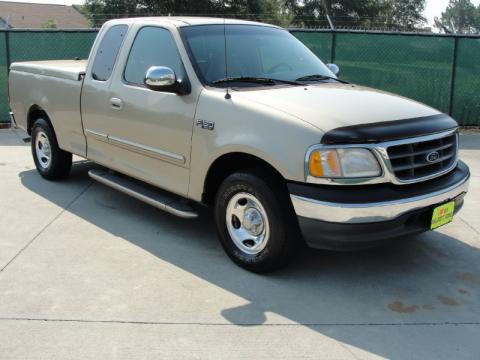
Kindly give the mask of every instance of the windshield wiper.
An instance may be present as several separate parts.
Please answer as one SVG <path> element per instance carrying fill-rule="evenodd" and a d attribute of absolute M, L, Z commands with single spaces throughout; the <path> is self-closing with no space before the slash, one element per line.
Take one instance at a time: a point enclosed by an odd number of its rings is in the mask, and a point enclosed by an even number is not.
<path fill-rule="evenodd" d="M 349 82 L 342 80 L 338 78 L 326 75 L 314 74 L 312 75 L 307 75 L 296 79 L 296 81 L 315 81 L 334 80 L 340 82 L 340 83 L 349 84 Z"/>
<path fill-rule="evenodd" d="M 266 85 L 275 85 L 276 83 L 280 83 L 292 85 L 304 85 L 296 81 L 283 80 L 279 79 L 259 77 L 228 77 L 230 78 L 225 78 L 217 80 L 211 82 L 211 84 L 218 84 L 236 82 L 241 82 L 254 83 Z"/>

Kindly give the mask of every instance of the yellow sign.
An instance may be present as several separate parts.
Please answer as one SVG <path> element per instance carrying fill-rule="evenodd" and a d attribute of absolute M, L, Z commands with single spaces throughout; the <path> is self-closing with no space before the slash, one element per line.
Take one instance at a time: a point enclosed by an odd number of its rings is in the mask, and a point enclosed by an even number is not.
<path fill-rule="evenodd" d="M 449 223 L 453 220 L 454 213 L 455 207 L 455 203 L 456 202 L 452 201 L 450 202 L 439 206 L 434 209 L 431 224 L 431 229 L 433 230 L 439 227 Z"/>

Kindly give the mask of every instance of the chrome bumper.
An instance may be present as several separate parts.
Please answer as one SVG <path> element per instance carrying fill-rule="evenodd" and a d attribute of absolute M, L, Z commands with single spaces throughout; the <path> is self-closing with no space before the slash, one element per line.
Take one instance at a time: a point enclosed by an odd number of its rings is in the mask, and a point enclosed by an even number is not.
<path fill-rule="evenodd" d="M 459 182 L 444 189 L 434 192 L 419 196 L 398 200 L 382 202 L 355 204 L 325 202 L 294 195 L 290 195 L 297 216 L 326 222 L 337 223 L 345 223 L 356 224 L 382 222 L 393 220 L 408 212 L 417 210 L 454 199 L 468 191 L 469 181 L 469 175 Z"/>

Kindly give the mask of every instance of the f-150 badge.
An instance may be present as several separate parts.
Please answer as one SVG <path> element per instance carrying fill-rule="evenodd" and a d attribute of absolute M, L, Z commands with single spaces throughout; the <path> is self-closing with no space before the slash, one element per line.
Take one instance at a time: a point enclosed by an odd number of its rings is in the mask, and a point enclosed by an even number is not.
<path fill-rule="evenodd" d="M 202 128 L 202 129 L 211 130 L 211 131 L 214 130 L 215 124 L 214 122 L 206 121 L 207 120 L 202 120 L 198 119 L 196 122 L 196 126 L 198 126 Z"/>

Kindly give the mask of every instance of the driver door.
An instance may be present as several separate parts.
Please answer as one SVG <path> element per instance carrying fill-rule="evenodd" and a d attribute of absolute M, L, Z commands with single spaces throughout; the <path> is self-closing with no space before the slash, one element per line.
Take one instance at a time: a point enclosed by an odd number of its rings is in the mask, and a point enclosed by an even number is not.
<path fill-rule="evenodd" d="M 118 66 L 110 88 L 107 116 L 109 132 L 109 143 L 112 153 L 113 168 L 165 189 L 186 196 L 188 191 L 191 139 L 197 96 L 193 93 L 181 96 L 173 93 L 150 90 L 144 86 L 144 78 L 147 71 L 151 66 L 164 66 L 173 69 L 177 76 L 185 77 L 185 71 L 175 42 L 169 30 L 155 26 L 142 26 L 137 30 L 127 55 L 123 57 L 124 61 Z"/>

